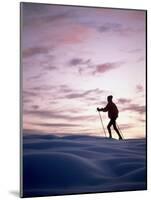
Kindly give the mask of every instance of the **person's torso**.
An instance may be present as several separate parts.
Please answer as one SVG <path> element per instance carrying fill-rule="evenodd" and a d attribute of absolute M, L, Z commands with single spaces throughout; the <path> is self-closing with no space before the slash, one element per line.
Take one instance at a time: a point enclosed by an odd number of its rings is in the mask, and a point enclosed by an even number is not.
<path fill-rule="evenodd" d="M 112 102 L 108 104 L 108 117 L 112 119 L 115 118 L 115 120 L 118 116 L 118 111 L 119 113 L 117 106 Z"/>

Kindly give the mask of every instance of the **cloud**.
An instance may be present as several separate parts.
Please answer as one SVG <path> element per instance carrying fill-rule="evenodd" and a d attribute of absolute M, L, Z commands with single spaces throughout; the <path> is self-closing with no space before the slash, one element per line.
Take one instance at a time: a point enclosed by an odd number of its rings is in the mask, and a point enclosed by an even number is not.
<path fill-rule="evenodd" d="M 117 32 L 118 31 L 122 28 L 122 25 L 118 23 L 106 23 L 98 27 L 98 31 L 102 33 L 113 31 Z"/>
<path fill-rule="evenodd" d="M 126 104 L 131 102 L 133 100 L 124 98 L 119 98 L 118 101 L 118 103 L 122 104 Z"/>
<path fill-rule="evenodd" d="M 23 134 L 29 133 L 27 134 L 34 134 L 43 133 L 45 132 L 38 130 L 40 129 L 34 129 L 36 128 L 32 129 L 29 129 L 24 127 L 23 130 Z"/>
<path fill-rule="evenodd" d="M 36 47 L 34 47 L 28 48 L 24 50 L 23 51 L 23 55 L 22 53 L 23 57 L 24 58 L 28 58 L 34 56 L 36 56 L 40 54 L 45 54 L 49 53 L 49 49 L 50 50 L 48 47 L 38 46 Z"/>
<path fill-rule="evenodd" d="M 79 74 L 81 75 L 84 73 L 82 72 L 87 72 L 92 66 L 91 59 L 86 59 L 78 58 L 74 58 L 70 60 L 67 64 L 71 67 L 72 67 L 76 66 L 76 70 L 77 69 Z"/>
<path fill-rule="evenodd" d="M 37 105 L 32 105 L 32 108 L 35 110 L 39 108 L 39 106 Z"/>
<path fill-rule="evenodd" d="M 94 94 L 100 94 L 106 92 L 103 90 L 101 90 L 97 88 L 95 89 L 84 91 L 78 92 L 74 92 L 65 96 L 65 97 L 70 99 L 77 98 L 89 97 L 89 95 Z"/>
<path fill-rule="evenodd" d="M 31 99 L 33 100 L 38 97 L 39 98 L 43 98 L 45 94 L 49 103 L 50 102 L 52 105 L 52 102 L 57 102 L 58 105 L 57 99 L 59 101 L 61 101 L 63 98 L 64 101 L 68 99 L 70 100 L 75 99 L 83 99 L 86 103 L 91 101 L 92 102 L 98 102 L 98 96 L 107 92 L 104 90 L 102 90 L 98 88 L 96 88 L 88 90 L 78 90 L 70 88 L 68 85 L 63 84 L 59 86 L 47 85 L 41 85 L 29 88 L 28 90 L 24 91 L 24 99 Z M 49 93 L 49 97 L 48 95 Z M 46 98 L 45 99 L 46 101 Z"/>
<path fill-rule="evenodd" d="M 37 95 L 35 92 L 28 91 L 26 90 L 25 92 L 25 89 L 22 93 L 23 103 L 24 107 L 26 104 L 32 104 L 33 100 Z"/>
<path fill-rule="evenodd" d="M 51 71 L 59 69 L 55 66 L 48 66 L 44 68 L 46 69 L 45 70 Z"/>
<path fill-rule="evenodd" d="M 134 28 L 129 26 L 129 28 L 127 25 L 127 27 L 122 24 L 118 23 L 105 23 L 103 24 L 96 29 L 101 33 L 107 33 L 109 32 L 114 33 L 112 32 L 119 34 L 123 36 L 125 36 L 129 34 L 133 34 L 139 32 L 143 30 L 143 28 Z"/>
<path fill-rule="evenodd" d="M 65 85 L 60 85 L 58 91 L 59 89 L 59 93 L 69 93 L 73 92 L 73 89 L 72 89 L 66 85 L 64 84 Z"/>
<path fill-rule="evenodd" d="M 141 93 L 144 92 L 144 87 L 142 85 L 138 84 L 137 86 L 136 84 L 136 91 L 137 93 Z"/>
<path fill-rule="evenodd" d="M 133 124 L 120 124 L 119 126 L 121 130 L 129 129 L 135 127 L 135 125 Z"/>
<path fill-rule="evenodd" d="M 44 22 L 48 22 L 48 23 L 52 22 L 56 22 L 62 20 L 66 19 L 64 18 L 69 18 L 70 16 L 70 11 L 68 11 L 58 14 L 56 12 L 56 14 L 43 17 L 42 20 Z"/>
<path fill-rule="evenodd" d="M 77 66 L 78 70 L 78 71 L 80 75 L 84 73 L 85 74 L 89 74 L 94 75 L 98 73 L 98 74 L 100 73 L 104 73 L 111 70 L 115 69 L 119 67 L 126 62 L 124 61 L 109 62 L 98 64 L 96 65 L 91 62 L 91 59 L 83 60 L 85 59 L 78 58 L 74 58 L 70 60 L 68 64 L 71 66 Z M 85 65 L 86 66 L 81 66 L 81 65 Z"/>
<path fill-rule="evenodd" d="M 26 97 L 36 97 L 37 95 L 37 93 L 30 91 L 26 91 L 28 90 L 24 91 L 23 92 L 23 98 Z"/>
<path fill-rule="evenodd" d="M 140 56 L 137 60 L 136 58 L 136 63 L 145 62 L 145 57 L 144 56 Z"/>
<path fill-rule="evenodd" d="M 83 63 L 83 60 L 79 58 L 75 58 L 71 60 L 70 60 L 69 64 L 73 66 L 75 66 Z"/>
<path fill-rule="evenodd" d="M 65 115 L 58 113 L 54 111 L 42 110 L 25 110 L 24 113 L 26 115 L 32 115 L 37 116 L 43 118 L 59 118 L 64 119 L 68 119 L 70 118 Z"/>
<path fill-rule="evenodd" d="M 108 63 L 99 64 L 96 66 L 94 71 L 92 71 L 92 73 L 93 75 L 98 74 L 100 74 L 105 73 L 109 71 L 117 68 L 121 66 L 122 62 L 106 62 Z"/>
<path fill-rule="evenodd" d="M 83 64 L 89 64 L 90 63 L 90 59 L 86 60 L 84 60 L 80 58 L 74 58 L 69 61 L 69 65 L 74 66 L 75 66 Z"/>
<path fill-rule="evenodd" d="M 62 30 L 61 33 L 59 43 L 63 45 L 77 44 L 81 43 L 80 44 L 84 42 L 85 40 L 89 40 L 90 37 L 93 33 L 92 29 L 88 27 L 85 27 L 79 24 L 74 24 L 70 23 L 72 24 L 66 24 L 66 29 Z"/>
<path fill-rule="evenodd" d="M 32 103 L 32 99 L 26 98 L 24 96 L 23 101 L 23 103 L 24 105 L 30 103 L 31 104 Z"/>
<path fill-rule="evenodd" d="M 28 81 L 33 80 L 34 80 L 34 81 L 42 78 L 45 74 L 44 72 L 42 73 L 40 73 L 36 75 L 28 77 L 27 80 L 30 80 Z"/>
<path fill-rule="evenodd" d="M 34 91 L 26 91 L 28 90 L 22 92 L 23 99 L 23 103 L 25 107 L 25 104 L 30 104 L 30 106 L 33 102 L 35 98 L 39 96 L 39 93 L 38 93 Z"/>
<path fill-rule="evenodd" d="M 143 105 L 143 106 L 136 104 L 129 104 L 128 106 L 123 108 L 122 110 L 124 111 L 128 111 L 135 112 L 141 115 L 145 113 L 146 109 L 146 106 Z"/>
<path fill-rule="evenodd" d="M 139 118 L 138 117 L 138 121 L 142 123 L 145 123 L 147 121 L 145 119 Z"/>
<path fill-rule="evenodd" d="M 25 27 L 23 31 L 27 31 L 27 32 L 25 36 L 25 41 L 26 39 L 26 35 L 29 35 L 32 33 L 32 36 L 31 41 L 32 39 L 35 44 L 55 45 L 57 47 L 63 45 L 77 44 L 81 43 L 86 40 L 91 36 L 93 31 L 90 27 L 86 27 L 82 25 L 77 20 L 75 21 L 73 20 L 74 16 L 73 8 L 65 6 L 51 5 L 47 6 L 37 6 L 31 5 L 33 6 L 28 5 L 23 7 L 23 26 Z M 29 53 L 26 54 L 30 55 L 30 51 Z M 41 31 L 36 31 L 39 30 Z"/>
<path fill-rule="evenodd" d="M 126 52 L 131 54 L 132 53 L 139 53 L 143 51 L 144 50 L 140 48 L 136 48 L 131 50 L 126 51 Z"/>
<path fill-rule="evenodd" d="M 40 91 L 49 91 L 57 89 L 55 88 L 57 87 L 53 86 L 42 84 L 44 85 L 34 86 L 36 87 L 32 87 L 29 89 L 35 93 L 39 92 Z"/>
<path fill-rule="evenodd" d="M 51 5 L 41 4 L 27 3 L 23 3 L 24 19 L 25 24 L 28 25 L 36 24 L 37 25 L 43 23 L 47 23 L 56 22 L 68 17 L 70 17 L 70 15 L 69 15 L 71 11 L 65 6 Z"/>
<path fill-rule="evenodd" d="M 61 119 L 70 121 L 75 120 L 75 121 L 86 120 L 91 120 L 95 117 L 91 115 L 79 115 L 75 116 L 77 115 L 62 114 L 63 112 L 64 111 L 60 111 L 54 110 L 55 111 L 49 110 L 24 110 L 24 115 L 30 115 L 34 116 L 39 117 L 42 119 L 44 118 L 55 119 Z"/>
<path fill-rule="evenodd" d="M 66 95 L 66 98 L 72 99 L 75 98 L 79 98 L 87 96 L 89 93 L 90 92 L 83 92 L 79 93 L 73 93 Z"/>
<path fill-rule="evenodd" d="M 81 126 L 79 124 L 75 124 L 65 123 L 31 123 L 32 125 L 36 125 L 46 127 L 72 127 Z"/>

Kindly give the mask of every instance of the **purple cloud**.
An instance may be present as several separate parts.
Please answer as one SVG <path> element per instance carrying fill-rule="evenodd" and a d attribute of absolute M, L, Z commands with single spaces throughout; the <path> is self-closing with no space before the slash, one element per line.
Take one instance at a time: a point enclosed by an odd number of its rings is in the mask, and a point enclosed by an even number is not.
<path fill-rule="evenodd" d="M 122 26 L 121 24 L 117 23 L 106 23 L 104 24 L 100 26 L 99 25 L 98 31 L 102 33 L 113 31 L 117 32 L 117 31 L 121 30 Z"/>
<path fill-rule="evenodd" d="M 41 85 L 30 88 L 30 90 L 36 93 L 40 91 L 47 91 L 56 90 L 56 87 L 55 86 L 45 85 L 43 85 L 45 84 Z"/>
<path fill-rule="evenodd" d="M 26 97 L 36 97 L 37 95 L 38 94 L 32 91 L 23 91 L 23 98 Z"/>
<path fill-rule="evenodd" d="M 46 69 L 45 70 L 51 71 L 59 69 L 55 66 L 48 66 L 44 68 Z"/>
<path fill-rule="evenodd" d="M 28 77 L 27 81 L 28 79 L 29 81 L 32 80 L 37 80 L 42 78 L 45 74 L 46 73 L 39 73 L 39 74 L 32 76 Z"/>
<path fill-rule="evenodd" d="M 64 84 L 65 85 L 60 85 L 59 88 L 59 92 L 62 93 L 69 93 L 73 92 L 73 89 L 72 89 L 66 85 Z"/>
<path fill-rule="evenodd" d="M 102 90 L 101 90 L 97 88 L 95 89 L 84 91 L 78 92 L 74 92 L 65 96 L 67 98 L 71 99 L 75 98 L 90 97 L 89 95 L 94 94 L 92 95 L 96 94 L 100 94 L 106 92 Z"/>
<path fill-rule="evenodd" d="M 121 124 L 119 125 L 120 129 L 122 129 L 123 130 L 133 128 L 135 126 L 132 124 Z"/>
<path fill-rule="evenodd" d="M 36 125 L 44 127 L 72 127 L 81 126 L 77 124 L 63 123 L 31 123 L 32 125 Z"/>
<path fill-rule="evenodd" d="M 33 47 L 25 49 L 23 52 L 23 58 L 26 58 L 39 55 L 40 54 L 45 54 L 49 53 L 49 49 L 50 50 L 48 47 L 38 46 L 37 47 Z"/>
<path fill-rule="evenodd" d="M 128 106 L 123 108 L 122 110 L 124 111 L 128 111 L 135 112 L 141 115 L 145 113 L 146 109 L 146 106 L 143 105 L 143 106 L 136 104 L 129 104 Z"/>
<path fill-rule="evenodd" d="M 140 56 L 136 61 L 136 63 L 144 62 L 145 61 L 145 57 L 144 56 Z"/>
<path fill-rule="evenodd" d="M 123 104 L 128 104 L 133 100 L 124 98 L 119 98 L 118 101 L 118 103 Z"/>
<path fill-rule="evenodd" d="M 145 119 L 139 118 L 138 117 L 138 121 L 142 123 L 145 123 L 147 121 Z"/>
<path fill-rule="evenodd" d="M 70 10 L 65 6 L 49 5 L 49 6 L 45 4 L 36 3 L 29 3 L 25 2 L 21 5 L 23 6 L 25 22 L 26 22 L 26 25 L 30 25 L 34 23 L 38 24 L 39 23 L 45 23 L 55 22 L 63 19 L 67 17 L 70 17 Z"/>
<path fill-rule="evenodd" d="M 105 63 L 97 65 L 95 69 L 92 73 L 93 74 L 104 73 L 111 70 L 115 69 L 121 66 L 121 62 L 107 62 L 109 63 Z"/>
<path fill-rule="evenodd" d="M 35 110 L 39 108 L 39 106 L 37 105 L 32 105 L 32 108 Z"/>
<path fill-rule="evenodd" d="M 65 12 L 58 14 L 51 15 L 43 17 L 42 20 L 44 22 L 54 22 L 62 20 L 62 19 L 70 17 L 70 11 L 66 11 L 68 12 Z"/>
<path fill-rule="evenodd" d="M 89 115 L 84 116 L 86 115 L 81 115 L 75 116 L 77 115 L 62 114 L 64 112 L 59 111 L 55 110 L 57 111 L 47 110 L 24 110 L 24 115 L 30 115 L 40 117 L 41 119 L 45 118 L 54 119 L 60 119 L 72 121 L 73 120 L 77 121 L 84 120 L 90 120 L 94 119 L 94 116 L 91 115 L 87 116 Z"/>
<path fill-rule="evenodd" d="M 128 51 L 125 52 L 132 54 L 130 53 L 138 53 L 143 51 L 144 50 L 140 48 L 136 48 Z"/>
<path fill-rule="evenodd" d="M 84 60 L 80 58 L 74 58 L 69 61 L 69 65 L 74 66 L 75 66 L 83 64 L 89 64 L 90 63 L 90 59 L 86 60 Z"/>
<path fill-rule="evenodd" d="M 144 92 L 144 87 L 142 85 L 138 84 L 137 86 L 136 84 L 136 92 L 139 93 Z"/>
<path fill-rule="evenodd" d="M 41 131 L 38 129 L 29 129 L 24 127 L 23 129 L 23 133 L 26 134 L 26 133 L 31 134 L 45 133 L 43 132 L 45 131 Z"/>
<path fill-rule="evenodd" d="M 98 27 L 97 30 L 101 33 L 105 33 L 109 32 L 114 33 L 112 32 L 117 33 L 124 36 L 125 35 L 133 33 L 137 33 L 138 31 L 142 31 L 142 28 L 135 29 L 131 27 L 128 27 L 127 25 L 127 27 L 122 24 L 116 23 L 104 23 L 104 24 Z"/>
<path fill-rule="evenodd" d="M 85 92 L 81 93 L 74 93 L 66 95 L 66 98 L 73 99 L 74 98 L 78 98 L 85 97 L 88 93 L 89 92 Z"/>

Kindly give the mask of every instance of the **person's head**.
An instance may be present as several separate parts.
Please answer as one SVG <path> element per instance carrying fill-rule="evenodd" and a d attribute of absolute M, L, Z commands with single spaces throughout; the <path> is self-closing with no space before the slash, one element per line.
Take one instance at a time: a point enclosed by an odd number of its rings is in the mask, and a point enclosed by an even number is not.
<path fill-rule="evenodd" d="M 111 95 L 110 94 L 107 98 L 108 103 L 109 102 L 112 102 L 113 96 Z"/>

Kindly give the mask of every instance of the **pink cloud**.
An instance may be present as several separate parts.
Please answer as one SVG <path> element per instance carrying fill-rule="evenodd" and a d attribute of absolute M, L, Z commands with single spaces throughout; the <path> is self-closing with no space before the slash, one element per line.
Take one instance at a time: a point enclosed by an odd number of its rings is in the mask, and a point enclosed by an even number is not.
<path fill-rule="evenodd" d="M 122 104 L 126 104 L 131 102 L 131 99 L 121 98 L 119 98 L 118 101 L 118 103 Z"/>
<path fill-rule="evenodd" d="M 133 104 L 129 104 L 127 107 L 123 108 L 123 111 L 126 111 L 135 112 L 141 115 L 143 115 L 144 114 L 146 110 L 146 106 L 144 105 Z"/>
<path fill-rule="evenodd" d="M 136 91 L 139 93 L 144 91 L 144 89 L 142 85 L 138 84 L 137 86 L 136 84 Z"/>
<path fill-rule="evenodd" d="M 49 52 L 49 49 L 45 47 L 37 46 L 39 47 L 34 47 L 26 49 L 23 51 L 23 56 L 24 58 L 33 56 L 41 54 L 45 54 Z"/>
<path fill-rule="evenodd" d="M 71 26 L 70 25 L 70 30 L 66 30 L 63 34 L 62 32 L 62 36 L 61 43 L 64 44 L 69 44 L 80 43 L 84 41 L 86 39 L 91 36 L 93 32 L 92 29 L 91 29 L 87 27 L 82 27 L 81 25 L 75 24 Z"/>
<path fill-rule="evenodd" d="M 120 64 L 115 62 L 108 62 L 106 63 L 105 63 L 97 65 L 95 71 L 93 71 L 93 74 L 102 73 L 104 73 L 111 70 L 116 68 L 119 67 Z"/>

